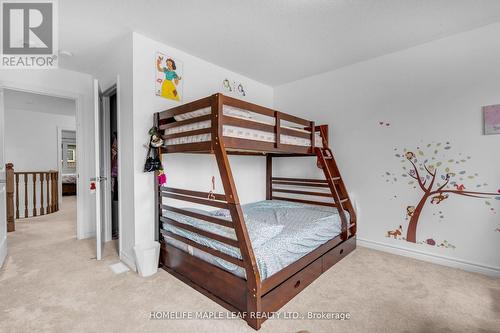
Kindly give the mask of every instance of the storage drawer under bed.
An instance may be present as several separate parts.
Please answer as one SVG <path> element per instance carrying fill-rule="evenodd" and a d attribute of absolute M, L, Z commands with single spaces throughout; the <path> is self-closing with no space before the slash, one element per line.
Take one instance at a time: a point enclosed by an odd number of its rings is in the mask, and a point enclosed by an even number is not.
<path fill-rule="evenodd" d="M 262 296 L 262 312 L 273 312 L 277 311 L 289 301 L 307 287 L 323 273 L 355 249 L 356 245 L 356 237 L 352 237 L 329 251 L 289 278 L 266 294 Z"/>

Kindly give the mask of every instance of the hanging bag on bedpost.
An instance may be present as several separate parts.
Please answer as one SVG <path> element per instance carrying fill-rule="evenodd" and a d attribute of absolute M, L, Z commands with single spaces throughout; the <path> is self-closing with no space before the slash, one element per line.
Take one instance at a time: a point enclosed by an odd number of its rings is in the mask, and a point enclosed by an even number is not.
<path fill-rule="evenodd" d="M 150 139 L 148 151 L 144 167 L 144 172 L 152 172 L 157 171 L 163 169 L 159 156 L 158 152 L 158 148 L 156 148 L 152 147 L 152 138 L 153 140 L 152 136 Z M 154 152 L 151 154 L 152 150 Z"/>
<path fill-rule="evenodd" d="M 149 172 L 153 171 L 153 159 L 151 156 L 151 147 L 150 144 L 148 150 L 144 167 L 144 172 Z"/>

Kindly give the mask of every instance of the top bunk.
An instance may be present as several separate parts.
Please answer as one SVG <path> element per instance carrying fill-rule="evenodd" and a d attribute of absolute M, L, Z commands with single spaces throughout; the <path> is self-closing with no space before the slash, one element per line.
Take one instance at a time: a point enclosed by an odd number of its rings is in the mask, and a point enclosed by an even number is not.
<path fill-rule="evenodd" d="M 315 126 L 315 122 L 241 100 L 218 93 L 207 97 L 160 112 L 155 114 L 155 123 L 163 137 L 164 143 L 161 149 L 161 153 L 213 153 L 219 143 L 229 154 L 237 154 L 285 156 L 310 156 L 315 155 L 315 147 L 328 148 L 328 125 Z"/>

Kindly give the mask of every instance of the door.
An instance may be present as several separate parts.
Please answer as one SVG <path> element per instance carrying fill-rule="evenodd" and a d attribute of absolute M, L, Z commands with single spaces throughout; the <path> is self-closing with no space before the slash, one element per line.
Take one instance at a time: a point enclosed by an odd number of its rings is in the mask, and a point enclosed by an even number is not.
<path fill-rule="evenodd" d="M 101 174 L 104 179 L 101 183 L 104 187 L 103 191 L 104 195 L 103 200 L 103 207 L 104 211 L 103 215 L 105 218 L 104 228 L 105 232 L 105 242 L 111 241 L 113 237 L 112 236 L 112 181 L 111 173 L 112 165 L 111 155 L 112 145 L 111 116 L 111 105 L 110 100 L 112 95 L 116 94 L 116 85 L 113 86 L 104 91 L 103 95 L 101 119 L 101 147 L 100 145 L 101 153 Z"/>
<path fill-rule="evenodd" d="M 102 176 L 101 172 L 102 148 L 102 100 L 103 100 L 101 91 L 98 80 L 94 80 L 94 130 L 95 136 L 94 140 L 95 144 L 95 178 L 91 178 L 91 189 L 95 190 L 96 214 L 96 259 L 101 261 L 104 248 L 105 236 L 105 210 L 103 209 L 105 196 L 104 193 L 105 187 L 103 183 L 106 178 Z"/>
<path fill-rule="evenodd" d="M 6 207 L 6 178 L 5 167 L 4 144 L 4 93 L 2 88 L 0 86 L 0 268 L 3 264 L 7 253 L 7 230 Z"/>

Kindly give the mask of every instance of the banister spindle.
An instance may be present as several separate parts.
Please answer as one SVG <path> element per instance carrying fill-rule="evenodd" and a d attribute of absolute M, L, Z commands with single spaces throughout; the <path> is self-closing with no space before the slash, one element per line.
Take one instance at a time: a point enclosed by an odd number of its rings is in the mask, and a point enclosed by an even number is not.
<path fill-rule="evenodd" d="M 25 205 L 24 213 L 24 217 L 27 218 L 28 216 L 28 173 L 23 173 L 24 179 L 24 207 Z"/>
<path fill-rule="evenodd" d="M 40 215 L 45 215 L 44 206 L 44 189 L 43 185 L 44 181 L 44 177 L 45 173 L 41 172 L 40 175 Z"/>
<path fill-rule="evenodd" d="M 51 204 L 51 208 L 52 212 L 55 212 L 56 210 L 56 200 L 58 200 L 57 196 L 56 196 L 54 184 L 55 182 L 55 174 L 53 173 L 51 173 L 51 193 L 52 191 L 51 197 L 52 199 Z"/>
<path fill-rule="evenodd" d="M 54 173 L 55 177 L 54 187 L 55 189 L 55 202 L 56 204 L 55 211 L 58 211 L 59 209 L 59 190 L 58 181 L 59 173 L 57 172 Z M 77 190 L 78 192 L 78 189 Z"/>
<path fill-rule="evenodd" d="M 16 208 L 15 213 L 16 219 L 19 219 L 20 216 L 19 211 L 19 174 L 17 173 L 15 173 L 15 202 Z"/>
<path fill-rule="evenodd" d="M 32 173 L 33 181 L 33 216 L 36 217 L 37 215 L 36 206 L 36 173 Z"/>
<path fill-rule="evenodd" d="M 49 214 L 52 212 L 51 207 L 51 198 L 49 197 L 50 191 L 50 180 L 51 172 L 47 172 L 46 175 L 46 213 Z"/>

